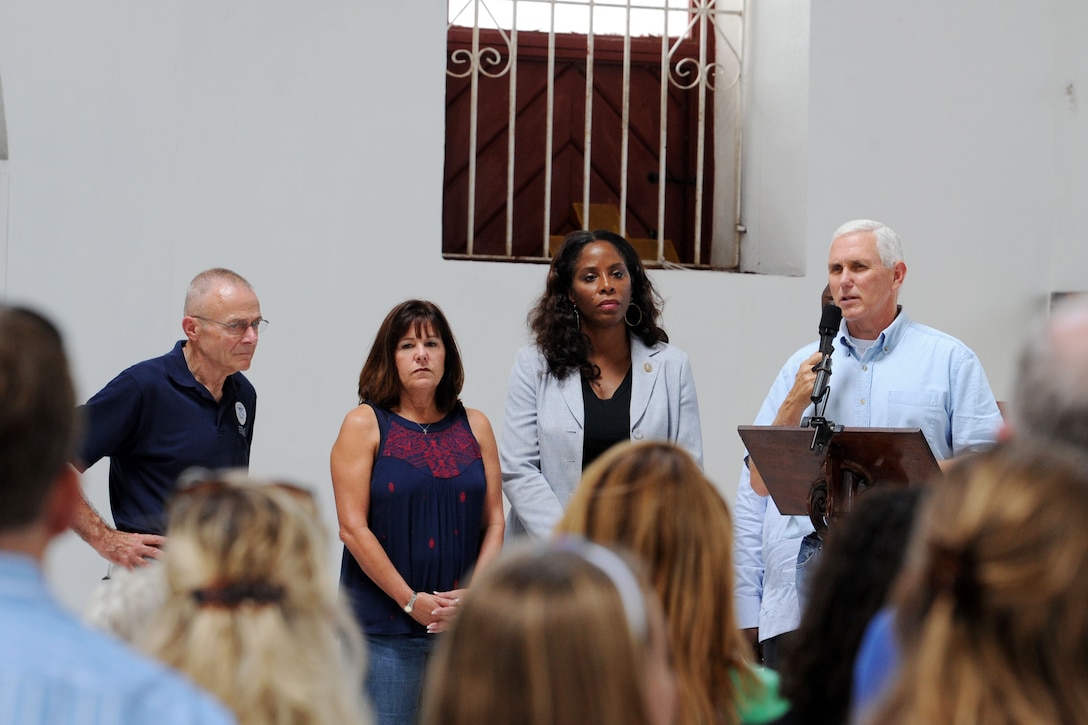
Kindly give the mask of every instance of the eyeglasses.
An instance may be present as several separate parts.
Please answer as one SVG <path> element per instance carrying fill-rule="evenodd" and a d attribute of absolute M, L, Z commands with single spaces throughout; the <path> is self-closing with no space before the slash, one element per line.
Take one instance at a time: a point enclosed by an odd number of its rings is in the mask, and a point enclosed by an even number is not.
<path fill-rule="evenodd" d="M 248 322 L 240 320 L 226 323 L 196 315 L 191 315 L 191 317 L 207 322 L 213 323 L 225 329 L 229 335 L 236 337 L 240 337 L 244 335 L 247 329 L 252 329 L 258 334 L 266 329 L 269 321 L 263 318 Z"/>

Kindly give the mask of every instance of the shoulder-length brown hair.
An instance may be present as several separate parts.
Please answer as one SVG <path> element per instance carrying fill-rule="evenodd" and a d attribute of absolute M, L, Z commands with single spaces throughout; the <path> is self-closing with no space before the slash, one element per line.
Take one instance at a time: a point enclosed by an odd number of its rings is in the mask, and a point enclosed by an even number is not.
<path fill-rule="evenodd" d="M 384 408 L 393 408 L 399 404 L 402 387 L 395 360 L 396 346 L 410 329 L 417 331 L 430 327 L 441 340 L 445 349 L 444 373 L 435 393 L 435 404 L 441 412 L 449 412 L 458 401 L 464 381 L 464 373 L 460 353 L 448 321 L 438 306 L 429 301 L 414 299 L 400 303 L 390 311 L 380 327 L 359 377 L 358 392 L 360 403 L 369 400 Z"/>
<path fill-rule="evenodd" d="M 737 703 L 757 686 L 748 664 L 748 647 L 736 624 L 733 601 L 732 522 L 727 504 L 688 452 L 669 442 L 645 441 L 617 444 L 587 468 L 555 532 L 578 535 L 604 546 L 627 548 L 646 562 L 656 591 L 664 607 L 678 685 L 680 705 L 678 723 L 737 723 Z"/>

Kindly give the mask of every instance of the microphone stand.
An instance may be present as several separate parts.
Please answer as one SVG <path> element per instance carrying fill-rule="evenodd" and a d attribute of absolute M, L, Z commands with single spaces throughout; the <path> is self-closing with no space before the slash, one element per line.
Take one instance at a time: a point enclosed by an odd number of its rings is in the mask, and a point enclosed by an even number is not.
<path fill-rule="evenodd" d="M 823 416 L 823 412 L 826 408 L 827 400 L 830 389 L 830 385 L 824 385 L 823 390 L 819 391 L 821 379 L 825 380 L 831 376 L 831 353 L 834 349 L 829 346 L 829 350 L 823 354 L 821 361 L 814 369 L 817 374 L 817 379 L 812 396 L 812 401 L 814 405 L 814 415 L 804 417 L 801 422 L 801 427 L 808 427 L 815 428 L 810 448 L 818 454 L 822 452 L 834 433 L 842 432 L 843 425 L 837 425 Z"/>

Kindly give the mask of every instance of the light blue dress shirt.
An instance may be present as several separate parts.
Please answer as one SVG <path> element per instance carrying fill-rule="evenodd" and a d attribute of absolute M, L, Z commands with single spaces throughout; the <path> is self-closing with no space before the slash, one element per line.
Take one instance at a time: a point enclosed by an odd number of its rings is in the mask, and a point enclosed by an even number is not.
<path fill-rule="evenodd" d="M 118 640 L 90 629 L 62 609 L 48 593 L 37 563 L 29 558 L 0 551 L 0 723 L 7 725 L 224 725 L 236 722 L 231 714 L 214 699 L 168 668 L 127 648 Z"/>
<path fill-rule="evenodd" d="M 832 358 L 832 372 L 824 417 L 847 427 L 921 428 L 937 460 L 987 448 L 995 443 L 1002 419 L 982 366 L 974 352 L 956 338 L 910 320 L 901 309 L 897 317 L 862 355 L 847 337 L 846 320 L 842 322 Z M 736 608 L 740 628 L 758 627 L 760 641 L 797 629 L 800 617 L 796 588 L 796 563 L 801 540 L 814 529 L 807 517 L 781 515 L 770 497 L 761 497 L 752 490 L 748 468 L 743 463 L 734 510 L 735 522 Z M 817 341 L 798 350 L 781 369 L 755 420 L 755 425 L 770 425 L 795 381 L 801 363 L 818 349 Z M 803 415 L 814 414 L 811 403 Z"/>

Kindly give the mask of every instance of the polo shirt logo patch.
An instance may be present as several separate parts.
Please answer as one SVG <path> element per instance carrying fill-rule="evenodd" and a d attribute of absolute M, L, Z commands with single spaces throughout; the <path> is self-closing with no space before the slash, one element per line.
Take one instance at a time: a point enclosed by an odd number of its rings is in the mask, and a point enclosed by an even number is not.
<path fill-rule="evenodd" d="M 242 402 L 239 401 L 235 403 L 235 411 L 238 422 L 240 426 L 244 426 L 246 422 L 247 418 L 247 412 Z"/>

